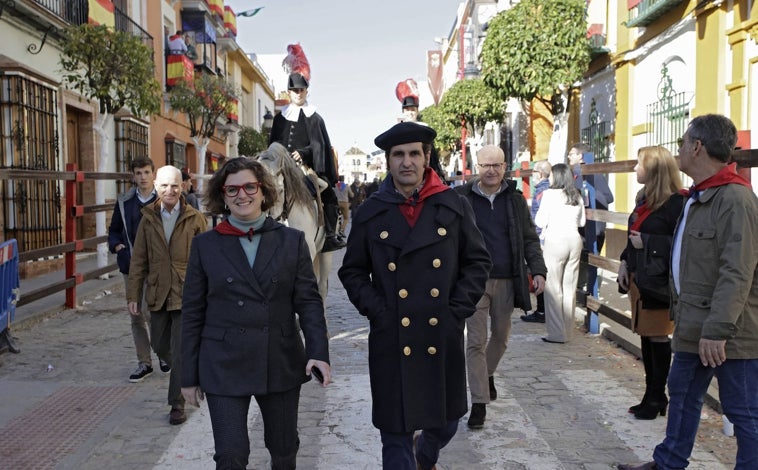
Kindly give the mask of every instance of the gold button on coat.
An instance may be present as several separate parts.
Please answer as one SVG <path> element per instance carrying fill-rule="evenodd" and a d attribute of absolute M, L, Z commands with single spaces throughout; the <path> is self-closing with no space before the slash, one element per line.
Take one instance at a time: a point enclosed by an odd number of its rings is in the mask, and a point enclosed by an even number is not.
<path fill-rule="evenodd" d="M 405 289 L 401 289 L 398 294 L 400 298 L 406 298 L 408 295 L 408 291 Z"/>
<path fill-rule="evenodd" d="M 439 229 L 438 227 L 437 233 L 441 236 L 445 236 L 447 233 L 446 229 L 444 227 L 440 227 Z"/>
<path fill-rule="evenodd" d="M 436 326 L 438 323 L 438 319 L 434 317 L 433 317 L 428 320 L 428 321 L 431 326 Z"/>
<path fill-rule="evenodd" d="M 403 348 L 403 352 L 405 356 L 409 356 L 411 353 L 411 348 L 408 346 L 406 346 Z"/>
<path fill-rule="evenodd" d="M 396 264 L 392 262 L 389 262 L 387 266 L 389 271 L 390 271 L 394 272 L 396 269 Z"/>
<path fill-rule="evenodd" d="M 432 288 L 430 291 L 431 296 L 436 298 L 437 297 L 439 296 L 439 290 L 436 288 Z"/>
<path fill-rule="evenodd" d="M 441 265 L 441 260 L 437 258 L 433 260 L 432 264 L 434 268 L 439 268 Z"/>
<path fill-rule="evenodd" d="M 437 351 L 435 347 L 429 347 L 428 350 L 427 350 L 430 355 L 435 355 Z"/>
<path fill-rule="evenodd" d="M 406 327 L 410 325 L 410 319 L 407 317 L 403 317 L 401 320 L 401 322 L 402 326 Z"/>
<path fill-rule="evenodd" d="M 387 239 L 389 235 L 390 234 L 386 231 L 382 231 L 379 236 L 380 236 L 381 239 Z"/>

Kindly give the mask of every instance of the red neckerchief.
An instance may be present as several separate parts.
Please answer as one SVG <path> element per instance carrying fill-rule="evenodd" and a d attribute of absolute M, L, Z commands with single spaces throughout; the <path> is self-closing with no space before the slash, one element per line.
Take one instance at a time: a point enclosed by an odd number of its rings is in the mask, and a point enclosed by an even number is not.
<path fill-rule="evenodd" d="M 632 214 L 637 217 L 629 228 L 632 231 L 639 231 L 642 223 L 652 212 L 644 196 L 637 204 Z"/>
<path fill-rule="evenodd" d="M 252 237 L 255 233 L 254 229 L 251 227 L 247 233 L 243 231 L 231 224 L 228 220 L 225 220 L 219 224 L 213 229 L 223 235 L 243 236 L 247 236 L 248 240 L 251 241 Z"/>
<path fill-rule="evenodd" d="M 420 190 L 416 191 L 402 203 L 398 206 L 401 212 L 410 226 L 413 227 L 418 219 L 422 210 L 424 201 L 426 198 L 443 191 L 451 189 L 442 182 L 437 174 L 430 168 L 426 168 L 424 172 L 424 182 Z"/>
<path fill-rule="evenodd" d="M 752 189 L 751 183 L 740 175 L 736 173 L 736 163 L 732 163 L 727 165 L 715 174 L 690 188 L 687 194 L 690 197 L 697 199 L 697 195 L 702 191 L 709 188 L 730 184 L 740 184 Z"/>

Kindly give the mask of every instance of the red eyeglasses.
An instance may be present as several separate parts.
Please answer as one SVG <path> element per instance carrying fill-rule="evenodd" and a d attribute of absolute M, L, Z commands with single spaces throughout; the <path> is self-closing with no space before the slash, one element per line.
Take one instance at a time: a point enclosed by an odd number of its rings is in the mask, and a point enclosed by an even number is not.
<path fill-rule="evenodd" d="M 242 185 L 226 185 L 222 186 L 222 190 L 225 195 L 229 197 L 236 197 L 239 193 L 241 189 L 249 196 L 255 195 L 258 191 L 261 184 L 260 182 L 249 182 Z"/>

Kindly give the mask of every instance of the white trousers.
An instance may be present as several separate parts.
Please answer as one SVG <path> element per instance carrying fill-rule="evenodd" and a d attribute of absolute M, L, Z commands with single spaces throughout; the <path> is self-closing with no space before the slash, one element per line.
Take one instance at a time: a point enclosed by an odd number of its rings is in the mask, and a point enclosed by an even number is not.
<path fill-rule="evenodd" d="M 546 237 L 543 249 L 544 258 L 547 269 L 547 276 L 545 292 L 545 314 L 547 335 L 546 339 L 557 342 L 566 342 L 570 341 L 574 327 L 574 314 L 576 302 L 576 292 L 582 243 L 581 238 L 577 233 L 577 237 Z"/>

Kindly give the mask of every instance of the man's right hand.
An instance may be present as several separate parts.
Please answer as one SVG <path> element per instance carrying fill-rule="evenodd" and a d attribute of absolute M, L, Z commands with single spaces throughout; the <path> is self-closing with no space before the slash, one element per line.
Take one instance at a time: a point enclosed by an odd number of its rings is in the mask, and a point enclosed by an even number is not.
<path fill-rule="evenodd" d="M 140 315 L 140 311 L 139 306 L 137 302 L 128 302 L 128 309 L 130 314 L 134 316 L 136 316 Z"/>

